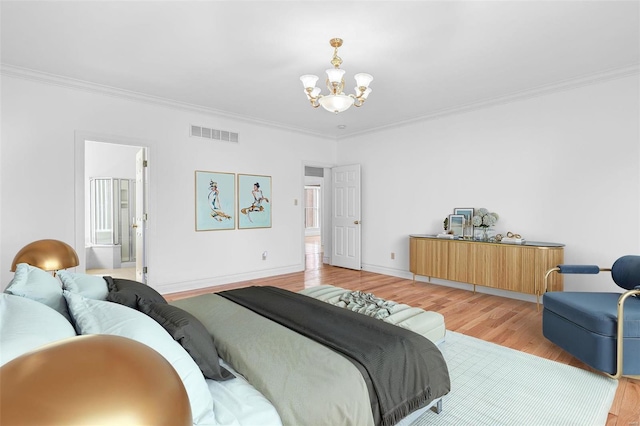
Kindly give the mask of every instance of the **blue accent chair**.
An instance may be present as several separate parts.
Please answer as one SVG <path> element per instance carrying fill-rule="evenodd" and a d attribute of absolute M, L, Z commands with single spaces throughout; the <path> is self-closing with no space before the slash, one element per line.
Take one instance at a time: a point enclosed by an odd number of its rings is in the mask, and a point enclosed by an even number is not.
<path fill-rule="evenodd" d="M 543 335 L 549 340 L 591 367 L 617 379 L 623 376 L 640 377 L 640 255 L 627 255 L 616 260 L 610 269 L 591 265 L 561 265 L 548 271 L 544 283 L 551 273 L 596 274 L 602 271 L 610 271 L 614 282 L 626 291 L 622 293 L 573 292 L 548 292 L 543 295 L 543 308 L 542 321 Z M 623 336 L 622 340 L 616 337 Z"/>

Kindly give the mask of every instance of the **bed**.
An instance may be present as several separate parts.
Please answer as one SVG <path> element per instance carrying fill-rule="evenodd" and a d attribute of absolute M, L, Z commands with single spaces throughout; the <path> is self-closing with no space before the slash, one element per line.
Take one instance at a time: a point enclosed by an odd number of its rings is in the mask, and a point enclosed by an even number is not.
<path fill-rule="evenodd" d="M 22 264 L 0 300 L 0 365 L 44 344 L 80 334 L 114 334 L 140 341 L 155 349 L 169 360 L 182 379 L 189 397 L 194 424 L 236 425 L 327 424 L 407 424 L 420 413 L 439 402 L 450 387 L 446 365 L 436 361 L 430 374 L 436 377 L 428 396 L 400 418 L 374 420 L 370 380 L 363 376 L 362 367 L 322 345 L 218 294 L 209 294 L 176 301 L 169 304 L 152 288 L 136 282 L 59 271 L 57 278 L 32 266 Z M 423 311 L 402 305 L 382 321 L 360 314 L 354 314 L 380 323 L 393 324 L 409 329 L 425 323 L 416 319 Z M 296 296 L 352 314 L 335 299 L 335 291 L 346 294 L 347 290 L 325 286 L 312 293 Z M 444 321 L 439 325 L 432 315 L 431 338 L 437 341 L 444 337 Z M 326 297 L 327 291 L 334 292 L 334 299 Z M 424 339 L 439 352 L 431 340 Z"/>

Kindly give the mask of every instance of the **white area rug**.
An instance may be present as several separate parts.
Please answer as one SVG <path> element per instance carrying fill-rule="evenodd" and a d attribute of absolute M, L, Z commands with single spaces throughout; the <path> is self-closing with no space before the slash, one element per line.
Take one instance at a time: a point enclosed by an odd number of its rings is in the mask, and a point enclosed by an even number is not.
<path fill-rule="evenodd" d="M 429 410 L 413 422 L 411 426 L 439 425 L 604 425 L 618 385 L 617 381 L 600 375 L 487 342 L 447 330 L 446 340 L 440 347 L 448 366 L 451 380 L 451 392 L 443 398 L 443 410 L 439 415 Z"/>

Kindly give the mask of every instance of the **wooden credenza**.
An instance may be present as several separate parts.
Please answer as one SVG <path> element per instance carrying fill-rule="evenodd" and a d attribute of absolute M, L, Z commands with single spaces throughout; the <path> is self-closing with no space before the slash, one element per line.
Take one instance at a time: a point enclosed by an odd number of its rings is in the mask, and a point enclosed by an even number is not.
<path fill-rule="evenodd" d="M 439 239 L 434 236 L 424 235 L 410 235 L 410 271 L 415 275 L 424 276 L 471 284 L 476 285 L 540 296 L 544 291 L 544 277 L 548 270 L 564 262 L 564 245 L 555 243 L 531 242 L 520 244 L 494 243 L 462 240 Z M 547 291 L 563 291 L 562 274 L 550 274 Z"/>

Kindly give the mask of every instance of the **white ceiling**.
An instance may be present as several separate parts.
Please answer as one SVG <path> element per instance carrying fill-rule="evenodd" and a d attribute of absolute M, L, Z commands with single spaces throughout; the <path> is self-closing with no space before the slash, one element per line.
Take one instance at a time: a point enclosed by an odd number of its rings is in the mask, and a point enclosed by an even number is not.
<path fill-rule="evenodd" d="M 590 80 L 637 73 L 640 60 L 640 1 L 630 1 L 294 1 L 1 1 L 1 58 L 3 72 L 29 69 L 188 104 L 204 109 L 333 138 L 350 135 L 538 93 L 567 84 L 581 84 Z M 323 75 L 334 52 L 328 41 L 335 36 L 345 39 L 340 52 L 349 94 L 354 89 L 353 74 L 364 71 L 373 75 L 372 93 L 365 105 L 337 115 L 309 107 L 298 76 L 308 74 Z"/>

